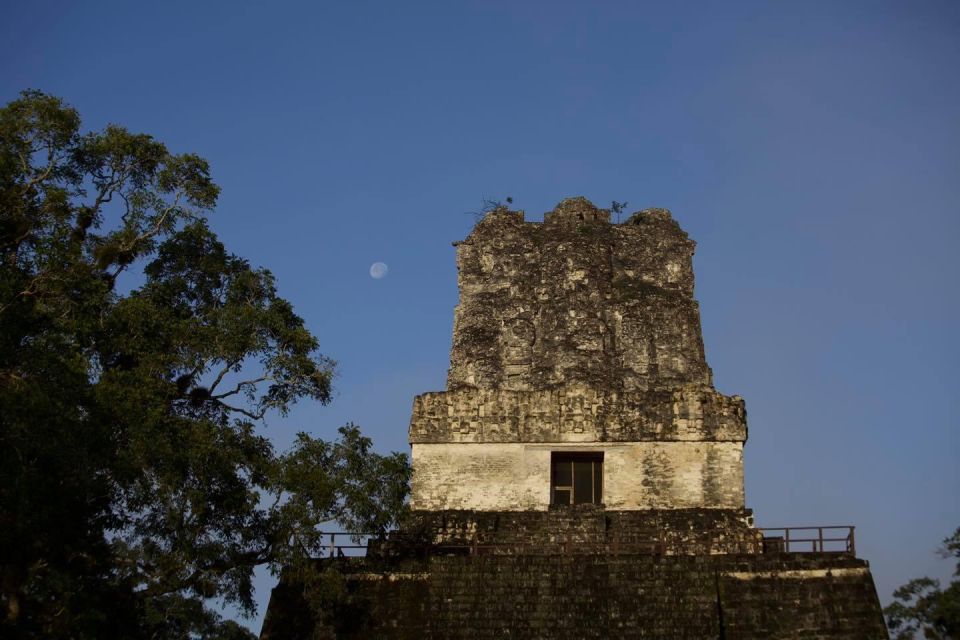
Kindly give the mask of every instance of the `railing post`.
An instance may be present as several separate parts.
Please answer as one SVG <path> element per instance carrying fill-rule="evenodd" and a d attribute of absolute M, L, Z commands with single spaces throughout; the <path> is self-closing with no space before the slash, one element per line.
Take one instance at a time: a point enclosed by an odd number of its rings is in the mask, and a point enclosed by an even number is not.
<path fill-rule="evenodd" d="M 335 556 L 335 533 L 330 533 L 329 552 L 329 557 L 332 558 Z"/>
<path fill-rule="evenodd" d="M 854 526 L 849 526 L 849 550 L 852 556 L 856 556 Z"/>
<path fill-rule="evenodd" d="M 785 528 L 785 538 L 784 551 L 786 552 L 790 552 L 790 530 L 789 528 Z"/>
<path fill-rule="evenodd" d="M 821 554 L 822 553 L 824 552 L 823 527 L 818 527 L 819 550 Z"/>

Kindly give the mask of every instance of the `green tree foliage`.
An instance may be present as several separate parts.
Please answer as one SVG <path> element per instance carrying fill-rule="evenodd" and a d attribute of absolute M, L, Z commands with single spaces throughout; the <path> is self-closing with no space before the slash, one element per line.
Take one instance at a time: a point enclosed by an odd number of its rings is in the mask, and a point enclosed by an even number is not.
<path fill-rule="evenodd" d="M 894 591 L 895 601 L 884 610 L 890 630 L 894 632 L 896 640 L 908 640 L 916 637 L 919 632 L 923 638 L 938 640 L 955 640 L 960 638 L 960 579 L 954 579 L 946 589 L 941 589 L 939 581 L 926 577 L 912 580 Z M 950 537 L 944 540 L 944 546 L 940 553 L 944 557 L 954 557 L 958 562 L 954 572 L 955 577 L 960 578 L 960 527 Z"/>
<path fill-rule="evenodd" d="M 242 638 L 249 633 L 205 608 L 205 599 L 218 598 L 253 612 L 252 571 L 256 565 L 296 566 L 321 550 L 316 525 L 334 519 L 356 530 L 383 531 L 394 524 L 405 502 L 410 470 L 404 454 L 376 455 L 355 425 L 346 425 L 334 443 L 300 435 L 290 452 L 276 452 L 254 427 L 268 414 L 284 414 L 299 399 L 329 402 L 334 363 L 318 353 L 318 342 L 276 290 L 273 275 L 228 252 L 204 221 L 219 195 L 206 162 L 195 155 L 174 155 L 155 139 L 112 125 L 100 132 L 82 134 L 78 113 L 57 98 L 31 90 L 0 110 L 0 599 L 0 637 L 67 637 Z"/>

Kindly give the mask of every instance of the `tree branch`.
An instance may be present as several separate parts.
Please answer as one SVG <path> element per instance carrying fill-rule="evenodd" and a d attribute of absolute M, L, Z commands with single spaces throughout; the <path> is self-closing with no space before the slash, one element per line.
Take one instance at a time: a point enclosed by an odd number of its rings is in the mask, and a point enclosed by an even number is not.
<path fill-rule="evenodd" d="M 211 397 L 217 400 L 240 393 L 244 387 L 253 386 L 261 382 L 274 380 L 274 377 L 270 376 L 264 376 L 260 378 L 239 382 L 233 390 Z"/>
<path fill-rule="evenodd" d="M 33 178 L 28 182 L 24 184 L 23 193 L 26 193 L 35 186 L 45 181 L 52 172 L 56 164 L 54 160 L 57 154 L 53 152 L 52 144 L 48 142 L 47 147 L 48 152 L 47 157 L 47 165 L 43 172 Z M 25 172 L 29 172 L 29 163 L 26 161 L 21 153 L 21 161 L 23 164 Z"/>
<path fill-rule="evenodd" d="M 262 408 L 258 413 L 253 413 L 245 409 L 237 407 L 234 407 L 225 403 L 220 400 L 216 399 L 216 402 L 227 410 L 242 414 L 254 420 L 261 420 L 265 414 L 266 410 Z"/>
<path fill-rule="evenodd" d="M 162 578 L 153 582 L 137 593 L 141 598 L 150 598 L 177 592 L 194 587 L 205 574 L 212 573 L 218 576 L 230 570 L 240 566 L 256 566 L 269 562 L 272 556 L 272 544 L 262 549 L 238 554 L 234 558 L 214 560 L 204 566 L 196 567 L 186 578 Z"/>
<path fill-rule="evenodd" d="M 238 359 L 228 361 L 224 367 L 223 367 L 210 387 L 211 395 L 223 379 L 225 375 L 237 365 L 241 361 Z"/>
<path fill-rule="evenodd" d="M 154 226 L 151 230 L 145 231 L 136 237 L 133 241 L 130 246 L 124 249 L 128 251 L 142 241 L 158 235 L 166 219 L 172 212 L 180 207 L 179 203 L 184 192 L 178 191 L 174 198 L 174 202 L 163 210 L 160 214 Z"/>

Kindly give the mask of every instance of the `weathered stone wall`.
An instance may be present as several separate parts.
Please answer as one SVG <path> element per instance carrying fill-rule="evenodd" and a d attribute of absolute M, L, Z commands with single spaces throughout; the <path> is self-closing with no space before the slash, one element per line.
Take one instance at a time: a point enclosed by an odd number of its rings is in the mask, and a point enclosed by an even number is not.
<path fill-rule="evenodd" d="M 414 512 L 400 531 L 395 532 L 373 552 L 389 553 L 395 548 L 402 554 L 405 549 L 424 545 L 457 546 L 477 547 L 488 552 L 531 553 L 538 554 L 561 553 L 619 553 L 642 550 L 663 555 L 702 555 L 760 553 L 764 550 L 763 533 L 753 526 L 752 512 L 747 509 L 729 509 L 609 510 L 599 506 L 586 504 L 543 511 L 470 511 Z"/>
<path fill-rule="evenodd" d="M 849 556 L 779 554 L 736 556 L 664 556 L 618 554 L 432 556 L 428 559 L 384 565 L 375 561 L 342 561 L 337 568 L 345 577 L 349 596 L 342 610 L 350 612 L 327 623 L 313 620 L 296 584 L 282 582 L 274 591 L 261 638 L 268 640 L 287 638 L 477 639 L 492 638 L 554 639 L 621 638 L 760 640 L 815 638 L 882 640 L 888 638 L 868 565 Z"/>
<path fill-rule="evenodd" d="M 516 443 L 436 444 L 418 444 L 413 449 L 413 477 L 411 508 L 415 510 L 440 510 L 541 511 L 550 506 L 550 459 L 553 451 L 586 451 L 603 453 L 603 503 L 607 508 L 624 510 L 690 508 L 744 508 L 741 442 L 689 442 L 654 442 L 535 444 Z"/>
<path fill-rule="evenodd" d="M 708 387 L 689 385 L 668 390 L 621 392 L 611 392 L 579 385 L 569 385 L 553 390 L 518 391 L 499 389 L 466 389 L 422 394 L 415 399 L 410 431 L 411 444 L 450 442 L 543 442 L 722 441 L 743 443 L 747 438 L 746 415 L 743 399 L 736 397 L 727 397 Z"/>
<path fill-rule="evenodd" d="M 622 224 L 611 224 L 608 213 L 580 197 L 563 201 L 539 223 L 524 222 L 523 213 L 499 208 L 483 219 L 457 248 L 460 300 L 456 310 L 447 391 L 422 394 L 415 399 L 410 428 L 414 473 L 411 503 L 414 509 L 544 510 L 549 506 L 550 453 L 579 442 L 604 453 L 604 503 L 613 509 L 743 508 L 742 447 L 747 438 L 746 413 L 742 398 L 724 396 L 713 389 L 702 343 L 698 303 L 693 298 L 692 256 L 695 244 L 663 208 L 640 211 Z"/>
<path fill-rule="evenodd" d="M 609 224 L 609 213 L 578 197 L 564 201 L 540 223 L 524 223 L 522 212 L 499 210 L 490 213 L 457 248 L 460 300 L 455 312 L 454 337 L 447 388 L 551 389 L 576 381 L 607 390 L 641 390 L 691 384 L 711 385 L 711 374 L 704 357 L 698 305 L 693 298 L 692 256 L 695 245 L 663 209 L 648 210 L 619 225 Z"/>

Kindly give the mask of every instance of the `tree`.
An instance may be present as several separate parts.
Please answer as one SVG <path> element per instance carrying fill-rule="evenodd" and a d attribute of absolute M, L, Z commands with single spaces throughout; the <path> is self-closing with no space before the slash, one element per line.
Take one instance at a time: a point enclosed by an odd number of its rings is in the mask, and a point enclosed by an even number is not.
<path fill-rule="evenodd" d="M 256 565 L 303 565 L 320 550 L 316 524 L 334 519 L 361 531 L 386 531 L 404 509 L 409 473 L 405 454 L 377 455 L 355 425 L 345 425 L 334 443 L 300 434 L 292 450 L 278 453 L 256 428 L 268 415 L 283 414 L 300 399 L 329 403 L 334 363 L 318 352 L 318 343 L 288 302 L 277 295 L 273 275 L 228 252 L 205 222 L 219 194 L 204 160 L 192 154 L 173 154 L 155 139 L 112 124 L 99 132 L 82 134 L 78 113 L 58 98 L 30 90 L 0 110 L 0 605 L 0 637 L 247 637 L 249 633 L 205 608 L 204 600 L 216 597 L 253 612 L 251 573 Z"/>
<path fill-rule="evenodd" d="M 960 579 L 953 580 L 946 589 L 941 590 L 939 580 L 923 577 L 911 581 L 897 589 L 894 594 L 895 601 L 884 610 L 890 629 L 895 632 L 897 640 L 908 640 L 915 637 L 917 632 L 922 633 L 922 638 L 941 640 L 960 639 Z M 944 540 L 944 545 L 940 552 L 943 557 L 954 557 L 958 562 L 953 575 L 960 578 L 960 527 L 951 536 Z"/>
<path fill-rule="evenodd" d="M 611 203 L 610 210 L 617 215 L 617 222 L 619 225 L 620 219 L 620 215 L 624 212 L 629 202 L 619 202 L 614 199 Z"/>

